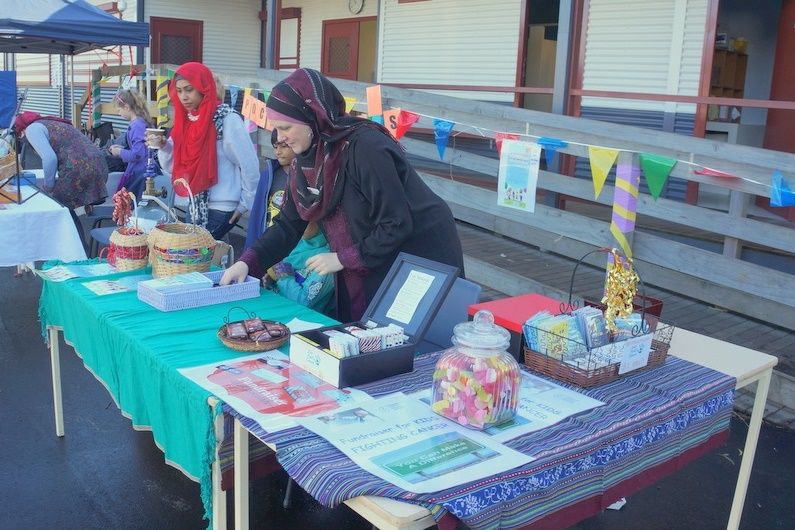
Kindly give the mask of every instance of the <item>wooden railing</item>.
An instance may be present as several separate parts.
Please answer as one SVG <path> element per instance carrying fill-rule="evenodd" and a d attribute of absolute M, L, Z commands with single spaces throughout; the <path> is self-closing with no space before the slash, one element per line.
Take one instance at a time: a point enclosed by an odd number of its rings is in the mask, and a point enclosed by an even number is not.
<path fill-rule="evenodd" d="M 588 145 L 620 150 L 619 163 L 637 166 L 640 152 L 678 160 L 669 176 L 724 188 L 731 195 L 727 212 L 641 194 L 638 200 L 637 215 L 675 225 L 683 236 L 698 230 L 723 243 L 723 253 L 716 253 L 641 230 L 629 235 L 635 260 L 644 273 L 644 282 L 790 329 L 795 329 L 795 270 L 785 272 L 739 259 L 744 246 L 753 245 L 795 261 L 795 224 L 784 221 L 774 222 L 748 216 L 754 196 L 770 197 L 772 176 L 777 169 L 791 178 L 795 162 L 793 154 L 596 121 L 391 87 L 381 86 L 384 109 L 401 108 L 421 115 L 415 127 L 433 129 L 433 117 L 455 122 L 454 135 L 462 131 L 494 138 L 494 131 L 559 139 L 569 143 L 557 153 L 588 159 Z M 557 208 L 548 201 L 536 203 L 534 214 L 497 206 L 495 187 L 499 160 L 458 149 L 451 140 L 442 159 L 453 173 L 463 170 L 477 173 L 493 185 L 484 187 L 423 173 L 424 180 L 450 204 L 457 219 L 576 260 L 598 246 L 616 246 L 607 221 Z M 547 196 L 556 194 L 612 207 L 614 188 L 607 184 L 596 200 L 592 181 L 541 170 L 537 185 Z M 510 292 L 512 272 L 488 264 L 467 262 L 467 274 L 471 279 L 509 294 L 523 294 Z M 267 90 L 289 73 L 262 69 L 257 75 L 224 74 L 228 84 Z M 433 139 L 404 138 L 402 142 L 412 155 L 439 162 L 439 156 Z M 365 103 L 367 83 L 334 80 L 344 95 Z M 730 178 L 699 175 L 694 171 L 707 167 L 741 178 Z M 270 132 L 260 129 L 260 146 L 269 146 Z M 592 264 L 604 265 L 603 257 L 596 257 Z"/>

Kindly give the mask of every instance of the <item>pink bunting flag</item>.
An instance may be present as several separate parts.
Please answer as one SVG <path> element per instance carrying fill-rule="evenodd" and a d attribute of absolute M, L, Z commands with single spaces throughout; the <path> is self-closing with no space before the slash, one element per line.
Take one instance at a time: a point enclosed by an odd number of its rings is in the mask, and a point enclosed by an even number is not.
<path fill-rule="evenodd" d="M 399 114 L 397 126 L 395 131 L 395 135 L 397 139 L 401 139 L 412 125 L 418 121 L 420 117 L 418 114 L 403 110 L 401 110 Z"/>
<path fill-rule="evenodd" d="M 498 150 L 498 155 L 501 154 L 503 140 L 509 139 L 510 140 L 520 140 L 520 134 L 497 132 L 495 132 L 495 141 L 497 152 Z"/>
<path fill-rule="evenodd" d="M 728 178 L 738 178 L 740 177 L 720 171 L 705 167 L 701 170 L 695 170 L 694 173 L 698 175 L 708 176 L 712 176 Z"/>
<path fill-rule="evenodd" d="M 374 85 L 366 88 L 366 92 L 368 111 L 368 116 L 381 116 L 383 112 L 381 96 L 381 85 Z"/>

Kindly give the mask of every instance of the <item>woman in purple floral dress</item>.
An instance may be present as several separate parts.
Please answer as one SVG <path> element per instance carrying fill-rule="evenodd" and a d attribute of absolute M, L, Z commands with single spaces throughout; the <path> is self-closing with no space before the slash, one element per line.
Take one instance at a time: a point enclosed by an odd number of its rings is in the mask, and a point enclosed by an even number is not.
<path fill-rule="evenodd" d="M 76 208 L 101 202 L 106 195 L 106 183 L 108 171 L 104 155 L 98 147 L 66 120 L 55 117 L 45 117 L 32 112 L 24 112 L 15 119 L 16 132 L 26 139 L 41 158 L 44 177 L 43 189 L 56 200 L 69 209 L 75 222 L 85 248 L 85 239 L 80 221 L 74 211 Z"/>

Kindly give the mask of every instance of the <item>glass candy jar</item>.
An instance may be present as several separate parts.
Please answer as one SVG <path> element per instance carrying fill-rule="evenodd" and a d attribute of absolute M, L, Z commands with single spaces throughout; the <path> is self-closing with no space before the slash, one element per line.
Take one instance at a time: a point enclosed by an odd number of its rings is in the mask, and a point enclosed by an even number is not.
<path fill-rule="evenodd" d="M 433 374 L 431 401 L 433 411 L 466 427 L 481 430 L 513 419 L 517 408 L 521 376 L 518 363 L 506 350 L 510 341 L 510 334 L 506 329 L 494 324 L 494 317 L 489 311 L 481 310 L 474 315 L 473 321 L 459 324 L 454 328 L 453 347 L 441 354 Z"/>

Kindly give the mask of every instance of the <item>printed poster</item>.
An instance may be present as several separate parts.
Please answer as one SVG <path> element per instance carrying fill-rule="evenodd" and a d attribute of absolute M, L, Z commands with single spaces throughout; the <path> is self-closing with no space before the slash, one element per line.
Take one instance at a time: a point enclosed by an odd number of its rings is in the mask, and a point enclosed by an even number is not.
<path fill-rule="evenodd" d="M 426 403 L 400 393 L 340 408 L 336 411 L 305 418 L 298 418 L 297 422 L 330 442 L 363 469 L 405 490 L 416 493 L 428 493 L 438 491 L 503 473 L 530 462 L 534 459 L 500 444 L 479 432 L 467 429 L 434 413 Z"/>
<path fill-rule="evenodd" d="M 497 191 L 498 205 L 530 212 L 534 212 L 541 148 L 538 144 L 510 139 L 503 139 L 501 148 Z"/>
<path fill-rule="evenodd" d="M 256 421 L 268 432 L 276 432 L 296 425 L 294 417 L 332 412 L 344 405 L 371 399 L 366 393 L 353 389 L 338 389 L 290 362 L 288 356 L 277 350 L 273 350 L 241 357 L 225 363 L 215 363 L 179 370 L 183 375 L 209 391 L 243 415 Z"/>

